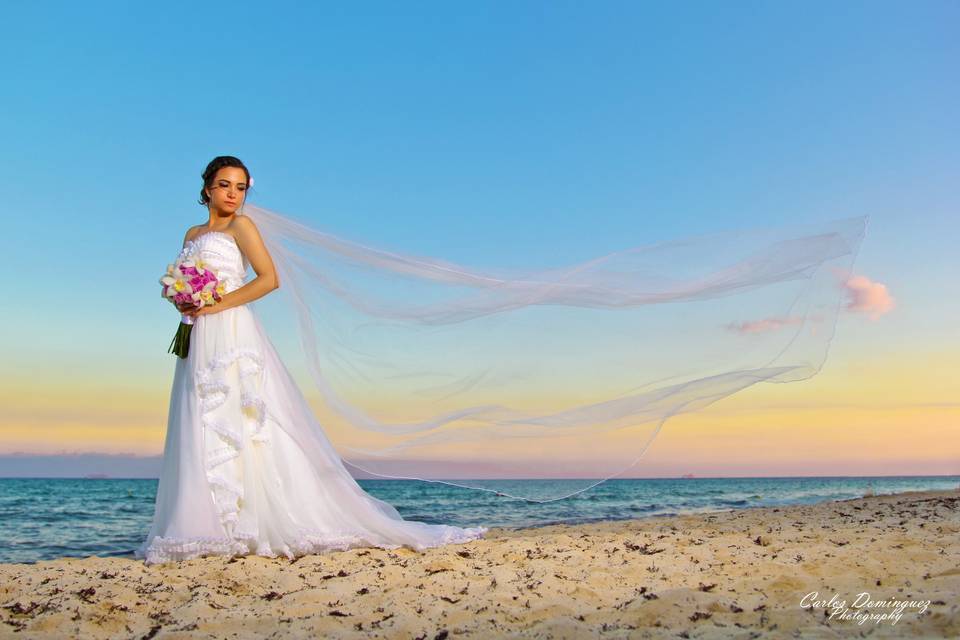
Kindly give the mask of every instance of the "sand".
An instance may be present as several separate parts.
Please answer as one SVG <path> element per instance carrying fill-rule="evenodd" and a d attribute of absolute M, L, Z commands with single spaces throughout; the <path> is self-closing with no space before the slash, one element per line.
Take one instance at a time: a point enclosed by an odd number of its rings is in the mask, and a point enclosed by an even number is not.
<path fill-rule="evenodd" d="M 703 515 L 648 518 L 572 526 L 558 525 L 518 530 L 492 528 L 485 539 L 418 552 L 369 548 L 299 558 L 213 557 L 148 567 L 138 560 L 97 557 L 0 565 L 0 638 L 244 638 L 249 637 L 422 638 L 733 638 L 960 637 L 960 491 L 937 491 L 878 496 L 806 506 L 746 509 Z"/>

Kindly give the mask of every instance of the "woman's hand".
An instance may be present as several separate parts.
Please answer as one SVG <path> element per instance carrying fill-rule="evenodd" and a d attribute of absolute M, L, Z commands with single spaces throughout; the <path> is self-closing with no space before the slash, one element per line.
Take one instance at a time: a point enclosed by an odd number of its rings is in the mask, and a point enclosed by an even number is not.
<path fill-rule="evenodd" d="M 215 308 L 219 305 L 205 305 L 204 307 L 200 307 L 190 301 L 186 303 L 177 303 L 176 306 L 179 311 L 184 315 L 193 318 L 211 313 L 215 313 L 224 309 L 221 308 Z"/>
<path fill-rule="evenodd" d="M 221 304 L 205 305 L 201 307 L 191 304 L 185 305 L 186 309 L 181 312 L 186 316 L 194 318 L 201 316 L 220 312 L 220 311 L 224 310 L 225 306 L 221 306 Z"/>

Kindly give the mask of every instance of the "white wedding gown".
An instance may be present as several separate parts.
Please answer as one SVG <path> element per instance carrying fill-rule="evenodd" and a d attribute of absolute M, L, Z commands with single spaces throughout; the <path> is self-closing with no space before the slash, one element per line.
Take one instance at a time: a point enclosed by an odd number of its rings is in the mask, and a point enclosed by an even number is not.
<path fill-rule="evenodd" d="M 485 527 L 466 528 L 404 520 L 393 506 L 366 493 L 348 472 L 291 375 L 285 367 L 252 309 L 243 305 L 195 318 L 187 359 L 177 358 L 169 406 L 168 423 L 154 516 L 148 536 L 134 555 L 150 564 L 214 555 L 298 556 L 356 547 L 409 548 L 417 550 L 478 539 L 489 530 Z M 197 251 L 213 270 L 218 271 L 229 292 L 243 285 L 247 262 L 231 235 L 208 230 L 186 244 L 182 252 Z"/>

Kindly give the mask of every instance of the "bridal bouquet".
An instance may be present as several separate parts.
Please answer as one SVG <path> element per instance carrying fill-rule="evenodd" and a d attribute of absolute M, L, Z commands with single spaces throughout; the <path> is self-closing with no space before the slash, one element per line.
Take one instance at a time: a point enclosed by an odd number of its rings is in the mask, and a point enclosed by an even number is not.
<path fill-rule="evenodd" d="M 221 300 L 225 292 L 224 285 L 213 270 L 207 268 L 205 263 L 197 255 L 181 253 L 175 263 L 168 265 L 166 274 L 159 279 L 162 286 L 162 296 L 175 305 L 182 304 L 193 304 L 198 307 L 215 304 Z M 192 318 L 183 315 L 167 353 L 174 353 L 182 358 L 186 358 L 189 348 L 189 339 L 193 324 Z"/>

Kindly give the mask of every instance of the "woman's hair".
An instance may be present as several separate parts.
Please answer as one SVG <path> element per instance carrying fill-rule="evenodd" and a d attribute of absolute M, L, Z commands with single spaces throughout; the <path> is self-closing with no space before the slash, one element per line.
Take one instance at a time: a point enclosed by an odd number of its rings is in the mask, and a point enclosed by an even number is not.
<path fill-rule="evenodd" d="M 233 156 L 218 156 L 211 160 L 202 174 L 203 182 L 203 186 L 200 192 L 200 204 L 206 206 L 210 200 L 205 190 L 211 186 L 216 175 L 219 170 L 224 167 L 235 167 L 243 169 L 246 175 L 247 188 L 250 189 L 250 174 L 248 169 L 240 159 Z"/>

